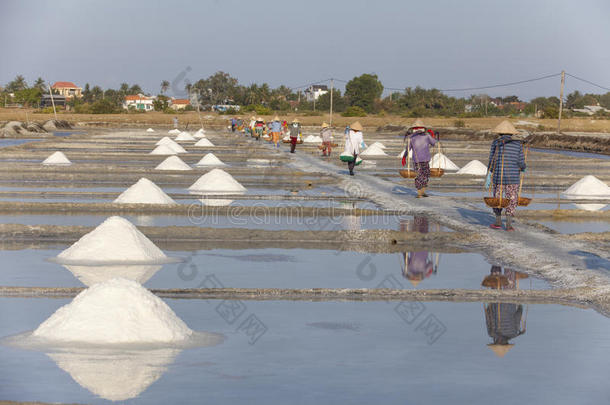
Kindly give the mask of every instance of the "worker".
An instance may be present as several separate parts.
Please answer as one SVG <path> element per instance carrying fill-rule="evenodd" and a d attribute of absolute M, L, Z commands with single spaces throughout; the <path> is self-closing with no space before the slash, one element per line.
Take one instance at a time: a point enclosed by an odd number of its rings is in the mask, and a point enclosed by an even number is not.
<path fill-rule="evenodd" d="M 332 148 L 331 144 L 332 138 L 332 131 L 328 124 L 325 121 L 322 125 L 321 133 L 322 143 L 323 148 L 322 151 L 322 156 L 330 156 L 331 154 Z"/>
<path fill-rule="evenodd" d="M 364 144 L 363 135 L 362 131 L 363 129 L 362 125 L 357 121 L 349 126 L 349 129 L 346 128 L 347 134 L 345 140 L 345 149 L 344 154 L 348 154 L 353 156 L 353 160 L 348 161 L 348 165 L 349 173 L 351 176 L 355 175 L 353 171 L 357 161 L 358 156 L 360 153 L 361 148 Z"/>
<path fill-rule="evenodd" d="M 411 150 L 415 169 L 417 174 L 414 181 L 418 193 L 417 198 L 428 197 L 426 190 L 429 181 L 430 173 L 430 147 L 436 144 L 437 140 L 428 133 L 426 128 L 421 120 L 416 120 L 412 127 L 409 128 L 407 137 L 408 141 L 408 147 L 404 154 L 407 155 Z M 403 160 L 404 163 L 404 155 Z"/>
<path fill-rule="evenodd" d="M 292 124 L 290 128 L 290 145 L 291 143 L 290 153 L 295 153 L 295 150 L 297 142 L 301 132 L 301 128 L 299 120 L 296 117 L 292 122 Z"/>
<path fill-rule="evenodd" d="M 281 124 L 280 120 L 278 116 L 275 116 L 271 124 L 271 128 L 272 141 L 275 145 L 276 149 L 280 149 L 280 137 L 282 129 L 281 128 Z"/>

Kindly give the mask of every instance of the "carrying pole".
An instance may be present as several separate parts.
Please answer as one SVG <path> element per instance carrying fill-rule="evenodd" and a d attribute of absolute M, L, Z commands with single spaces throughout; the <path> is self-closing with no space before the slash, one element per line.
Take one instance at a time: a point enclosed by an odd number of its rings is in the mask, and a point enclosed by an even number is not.
<path fill-rule="evenodd" d="M 560 134 L 561 132 L 561 121 L 563 105 L 564 86 L 565 84 L 565 71 L 562 70 L 561 75 L 560 99 L 559 107 L 558 122 L 558 126 L 557 133 Z"/>
<path fill-rule="evenodd" d="M 333 95 L 334 79 L 331 78 L 330 83 L 330 110 L 329 125 L 332 129 L 333 111 Z"/>
<path fill-rule="evenodd" d="M 56 122 L 57 120 L 57 116 L 56 109 L 52 92 L 51 87 L 49 84 L 49 93 L 51 98 L 54 114 Z"/>

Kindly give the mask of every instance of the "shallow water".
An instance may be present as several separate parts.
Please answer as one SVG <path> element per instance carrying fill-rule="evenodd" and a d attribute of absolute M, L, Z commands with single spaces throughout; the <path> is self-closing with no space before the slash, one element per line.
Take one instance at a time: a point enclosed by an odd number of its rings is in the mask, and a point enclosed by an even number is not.
<path fill-rule="evenodd" d="M 590 232 L 598 233 L 605 232 L 610 232 L 610 222 L 604 221 L 554 221 L 545 220 L 537 222 L 548 227 L 560 233 L 567 234 Z"/>
<path fill-rule="evenodd" d="M 86 364 L 99 372 L 99 378 L 91 374 L 84 384 L 78 358 L 64 358 L 59 369 L 57 356 L 0 345 L 2 397 L 8 400 L 105 404 L 110 402 L 91 392 L 106 387 L 102 372 L 131 373 L 135 379 L 131 403 L 201 403 L 203 395 L 206 403 L 264 403 L 268 404 L 357 403 L 401 403 L 505 404 L 526 403 L 557 404 L 606 404 L 610 391 L 607 383 L 610 321 L 594 311 L 554 305 L 521 306 L 521 328 L 525 333 L 509 341 L 514 345 L 503 358 L 496 356 L 487 345 L 493 341 L 487 333 L 484 303 L 321 302 L 165 300 L 191 329 L 221 333 L 228 338 L 216 347 L 188 349 L 171 353 L 152 353 L 146 362 L 137 360 L 118 362 L 108 370 L 108 361 L 94 357 Z M 68 300 L 1 298 L 0 337 L 34 329 Z M 118 394 L 118 386 L 100 394 L 108 397 Z M 234 305 L 238 312 L 224 311 L 228 304 Z M 78 378 L 88 389 L 76 382 Z"/>
<path fill-rule="evenodd" d="M 26 144 L 32 142 L 40 141 L 43 139 L 20 139 L 2 138 L 4 139 L 0 139 L 0 148 L 12 146 L 14 146 Z"/>

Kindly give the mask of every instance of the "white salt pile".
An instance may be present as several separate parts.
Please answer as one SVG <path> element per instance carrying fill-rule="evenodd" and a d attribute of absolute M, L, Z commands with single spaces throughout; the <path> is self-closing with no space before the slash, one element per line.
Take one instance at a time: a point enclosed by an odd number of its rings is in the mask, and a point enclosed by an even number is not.
<path fill-rule="evenodd" d="M 150 128 L 149 127 L 146 131 L 146 132 L 151 133 L 155 132 L 154 129 Z"/>
<path fill-rule="evenodd" d="M 575 204 L 573 205 L 579 209 L 589 211 L 599 211 L 605 208 L 607 204 Z"/>
<path fill-rule="evenodd" d="M 174 155 L 178 153 L 171 147 L 167 145 L 158 145 L 154 150 L 149 153 L 152 155 Z"/>
<path fill-rule="evenodd" d="M 220 169 L 214 169 L 199 178 L 194 184 L 189 187 L 189 190 L 194 192 L 215 193 L 244 193 L 247 189 L 243 186 L 228 173 Z"/>
<path fill-rule="evenodd" d="M 374 142 L 371 146 L 377 145 L 376 146 L 382 149 L 386 149 L 386 147 L 383 143 L 379 142 Z"/>
<path fill-rule="evenodd" d="M 80 342 L 96 344 L 144 343 L 161 343 L 180 342 L 189 338 L 193 333 L 162 300 L 134 281 L 117 278 L 93 286 L 83 291 L 70 303 L 60 308 L 33 332 L 33 336 L 61 342 Z"/>
<path fill-rule="evenodd" d="M 166 145 L 170 144 L 175 143 L 171 138 L 167 137 L 164 137 L 154 144 L 157 146 L 162 145 Z"/>
<path fill-rule="evenodd" d="M 48 157 L 41 163 L 44 165 L 61 165 L 65 166 L 70 165 L 72 164 L 70 160 L 68 159 L 64 153 L 60 151 L 56 151 Z"/>
<path fill-rule="evenodd" d="M 195 139 L 189 132 L 183 131 L 175 138 L 175 141 L 194 141 Z"/>
<path fill-rule="evenodd" d="M 204 138 L 206 137 L 205 132 L 206 131 L 202 128 L 201 128 L 192 135 L 196 138 Z"/>
<path fill-rule="evenodd" d="M 447 157 L 441 153 L 437 153 L 431 159 L 429 164 L 430 168 L 438 168 L 452 171 L 461 169 L 456 165 Z"/>
<path fill-rule="evenodd" d="M 163 267 L 162 265 L 106 265 L 98 266 L 68 265 L 63 265 L 69 271 L 85 285 L 89 287 L 96 284 L 102 283 L 115 278 L 122 278 L 143 284 L 147 281 Z"/>
<path fill-rule="evenodd" d="M 175 135 L 179 134 L 181 131 L 177 129 L 173 129 L 169 131 L 168 130 L 168 134 Z"/>
<path fill-rule="evenodd" d="M 387 155 L 382 148 L 377 145 L 373 144 L 360 153 L 360 156 L 385 156 Z"/>
<path fill-rule="evenodd" d="M 322 138 L 319 136 L 309 135 L 302 141 L 305 143 L 320 143 L 322 142 Z"/>
<path fill-rule="evenodd" d="M 153 182 L 145 178 L 141 178 L 141 179 L 118 196 L 113 202 L 123 204 L 170 204 L 175 205 L 177 203 Z"/>
<path fill-rule="evenodd" d="M 487 168 L 484 164 L 477 160 L 473 160 L 468 163 L 456 172 L 459 174 L 464 174 L 480 176 L 485 176 L 487 173 Z"/>
<path fill-rule="evenodd" d="M 183 147 L 173 140 L 167 137 L 164 137 L 156 143 L 156 145 L 161 146 L 166 146 L 173 150 L 174 152 L 179 153 L 187 153 L 187 152 Z"/>
<path fill-rule="evenodd" d="M 285 141 L 290 141 L 290 137 L 291 136 L 287 135 L 283 137 L 282 140 Z"/>
<path fill-rule="evenodd" d="M 194 144 L 194 146 L 201 147 L 213 147 L 214 145 L 213 143 L 206 138 L 202 138 Z"/>
<path fill-rule="evenodd" d="M 610 198 L 610 187 L 596 177 L 591 175 L 587 175 L 575 183 L 561 194 L 569 198 L 580 198 L 585 199 L 606 198 Z"/>
<path fill-rule="evenodd" d="M 143 264 L 164 263 L 168 262 L 168 257 L 131 223 L 122 217 L 114 216 L 107 219 L 92 231 L 82 237 L 70 247 L 60 253 L 54 260 L 63 264 L 75 264 L 86 265 L 127 263 L 134 264 Z"/>
<path fill-rule="evenodd" d="M 217 157 L 212 153 L 207 153 L 197 164 L 196 162 L 196 166 L 225 166 L 227 165 L 223 162 Z"/>
<path fill-rule="evenodd" d="M 177 156 L 169 156 L 154 169 L 157 170 L 192 170 L 192 168 L 181 159 Z"/>
<path fill-rule="evenodd" d="M 271 163 L 271 161 L 267 159 L 247 159 L 247 165 L 251 167 L 258 167 L 269 166 Z"/>

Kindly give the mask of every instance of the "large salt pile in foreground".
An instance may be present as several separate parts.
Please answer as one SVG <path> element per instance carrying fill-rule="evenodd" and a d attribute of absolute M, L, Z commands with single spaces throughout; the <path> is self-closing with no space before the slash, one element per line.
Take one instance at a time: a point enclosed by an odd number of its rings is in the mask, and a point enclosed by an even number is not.
<path fill-rule="evenodd" d="M 125 203 L 142 204 L 178 204 L 159 187 L 153 182 L 145 178 L 141 178 L 141 179 L 118 196 L 114 201 L 114 203 L 120 203 L 127 204 Z"/>
<path fill-rule="evenodd" d="M 199 178 L 194 184 L 189 187 L 189 190 L 194 192 L 213 193 L 244 193 L 247 189 L 243 186 L 228 173 L 220 169 L 214 169 Z"/>
<path fill-rule="evenodd" d="M 213 143 L 206 138 L 202 138 L 194 144 L 194 146 L 201 147 L 211 147 L 215 146 Z"/>
<path fill-rule="evenodd" d="M 305 143 L 320 143 L 322 142 L 322 138 L 319 136 L 310 135 L 303 139 L 304 144 Z"/>
<path fill-rule="evenodd" d="M 188 339 L 193 333 L 162 300 L 134 281 L 117 278 L 95 285 L 80 293 L 71 303 L 60 308 L 33 332 L 33 336 L 61 342 L 82 342 L 96 344 L 140 343 L 146 342 L 157 343 L 179 342 Z"/>
<path fill-rule="evenodd" d="M 194 141 L 195 139 L 189 132 L 183 131 L 175 138 L 175 141 Z"/>
<path fill-rule="evenodd" d="M 177 156 L 169 156 L 154 169 L 157 170 L 192 170 L 192 168 L 181 159 Z"/>
<path fill-rule="evenodd" d="M 155 132 L 154 129 L 150 128 L 149 128 L 145 131 L 149 133 L 154 133 Z"/>
<path fill-rule="evenodd" d="M 196 162 L 196 166 L 225 166 L 227 165 L 223 162 L 217 157 L 212 153 L 207 153 L 197 164 Z"/>
<path fill-rule="evenodd" d="M 432 158 L 429 164 L 430 168 L 439 168 L 439 164 L 441 169 L 448 170 L 452 171 L 461 169 L 451 161 L 448 157 L 441 153 L 436 153 Z"/>
<path fill-rule="evenodd" d="M 569 198 L 596 199 L 594 198 L 606 198 L 610 197 L 610 187 L 596 177 L 591 175 L 587 175 L 575 183 L 573 185 L 563 192 L 563 195 Z"/>
<path fill-rule="evenodd" d="M 70 160 L 68 159 L 64 153 L 60 151 L 56 151 L 48 157 L 41 163 L 44 165 L 64 165 L 62 166 L 70 165 L 72 164 Z"/>
<path fill-rule="evenodd" d="M 152 155 L 174 155 L 178 153 L 171 147 L 167 145 L 158 145 L 154 150 L 149 153 Z"/>
<path fill-rule="evenodd" d="M 168 134 L 175 135 L 179 134 L 181 131 L 177 129 L 173 129 L 168 131 Z"/>
<path fill-rule="evenodd" d="M 473 160 L 468 163 L 456 172 L 459 174 L 464 174 L 480 176 L 485 176 L 487 173 L 487 168 L 484 164 L 477 160 Z"/>
<path fill-rule="evenodd" d="M 167 256 L 129 221 L 121 217 L 114 216 L 107 219 L 92 231 L 83 236 L 76 242 L 57 256 L 55 261 L 65 264 L 75 264 L 88 265 L 118 263 L 143 264 L 163 263 L 168 261 Z"/>
<path fill-rule="evenodd" d="M 360 153 L 360 156 L 385 156 L 387 155 L 384 151 L 379 145 L 373 144 L 366 149 Z"/>

